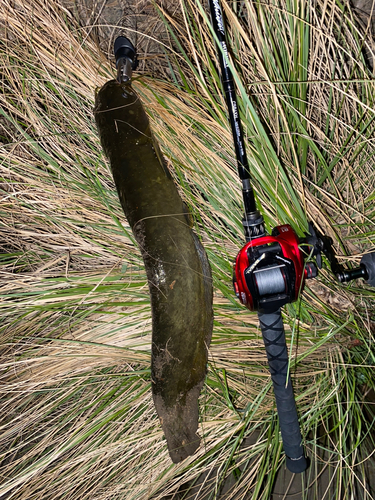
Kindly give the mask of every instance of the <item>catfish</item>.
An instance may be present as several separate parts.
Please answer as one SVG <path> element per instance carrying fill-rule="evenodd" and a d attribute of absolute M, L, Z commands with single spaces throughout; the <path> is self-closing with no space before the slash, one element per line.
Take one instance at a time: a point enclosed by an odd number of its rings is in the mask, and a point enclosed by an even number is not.
<path fill-rule="evenodd" d="M 103 150 L 108 158 L 121 205 L 141 252 L 147 274 L 152 310 L 152 336 L 151 369 L 153 401 L 165 435 L 170 456 L 175 464 L 194 454 L 201 443 L 197 433 L 199 416 L 198 399 L 206 377 L 208 353 L 213 327 L 213 293 L 211 269 L 206 253 L 198 237 L 193 231 L 183 202 L 150 128 L 150 123 L 139 96 L 133 88 L 130 80 L 126 82 L 110 80 L 96 93 L 94 114 Z"/>

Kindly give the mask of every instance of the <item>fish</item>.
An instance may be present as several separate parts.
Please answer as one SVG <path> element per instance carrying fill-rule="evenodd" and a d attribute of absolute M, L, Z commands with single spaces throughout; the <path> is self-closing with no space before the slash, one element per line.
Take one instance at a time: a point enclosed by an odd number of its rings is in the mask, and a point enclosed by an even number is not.
<path fill-rule="evenodd" d="M 121 205 L 142 254 L 148 281 L 152 314 L 151 383 L 153 400 L 167 443 L 168 450 L 172 461 L 178 463 L 196 452 L 200 445 L 200 438 L 197 433 L 199 421 L 199 397 L 207 374 L 208 351 L 213 331 L 213 295 L 212 274 L 208 258 L 202 243 L 192 229 L 186 208 L 151 130 L 149 119 L 139 96 L 130 82 L 120 83 L 116 80 L 110 80 L 96 93 L 94 115 L 102 147 L 108 158 Z"/>

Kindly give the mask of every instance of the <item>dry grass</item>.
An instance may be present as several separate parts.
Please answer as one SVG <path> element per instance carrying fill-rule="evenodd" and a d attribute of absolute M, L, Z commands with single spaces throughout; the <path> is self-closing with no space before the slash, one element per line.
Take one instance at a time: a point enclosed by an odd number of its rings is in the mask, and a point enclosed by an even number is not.
<path fill-rule="evenodd" d="M 150 396 L 151 313 L 146 279 L 140 255 L 119 204 L 107 164 L 100 147 L 91 112 L 95 89 L 114 75 L 113 67 L 101 54 L 91 37 L 58 2 L 0 0 L 1 50 L 1 236 L 2 388 L 3 418 L 1 424 L 2 494 L 15 499 L 73 499 L 162 498 L 203 474 L 202 490 L 218 491 L 226 476 L 243 474 L 227 498 L 269 498 L 276 471 L 283 461 L 273 410 L 273 398 L 256 316 L 239 307 L 231 293 L 231 264 L 240 245 L 241 223 L 240 194 L 223 100 L 214 66 L 215 52 L 202 10 L 184 3 L 179 16 L 164 12 L 178 38 L 169 33 L 174 49 L 169 52 L 171 83 L 144 76 L 134 83 L 146 105 L 155 130 L 210 257 L 215 287 L 215 325 L 207 383 L 201 399 L 203 445 L 196 456 L 172 467 Z M 256 187 L 269 227 L 280 221 L 291 222 L 301 234 L 309 217 L 333 237 L 343 260 L 346 252 L 355 250 L 356 263 L 364 250 L 374 246 L 373 197 L 375 179 L 372 161 L 372 81 L 363 60 L 354 56 L 361 41 L 354 25 L 341 22 L 339 6 L 330 1 L 310 9 L 311 44 L 307 67 L 293 66 L 293 34 L 283 13 L 288 5 L 265 6 L 243 1 L 243 14 L 235 16 L 224 1 L 243 99 L 242 110 Z M 373 292 L 359 286 L 348 289 L 335 284 L 327 272 L 322 272 L 320 282 L 307 290 L 300 304 L 286 308 L 289 338 L 295 332 L 292 372 L 308 451 L 317 463 L 304 482 L 313 482 L 329 459 L 334 464 L 331 470 L 336 498 L 347 498 L 359 488 L 363 498 L 370 498 L 359 485 L 367 480 L 360 462 L 367 460 L 366 435 L 373 425 L 364 418 L 362 396 L 373 384 Z M 266 36 L 270 16 L 278 22 L 279 49 Z M 289 46 L 289 66 L 277 75 L 276 54 L 285 52 Z M 269 131 L 270 142 L 262 135 L 255 109 Z M 329 438 L 324 445 L 316 436 L 324 428 Z M 297 95 L 292 94 L 298 74 L 300 79 Z M 186 58 L 179 52 L 178 41 L 187 51 Z M 344 478 L 348 485 L 346 491 L 340 490 Z M 184 67 L 185 82 L 177 70 Z M 302 10 L 291 17 L 298 21 Z M 324 446 L 331 451 L 324 457 Z"/>

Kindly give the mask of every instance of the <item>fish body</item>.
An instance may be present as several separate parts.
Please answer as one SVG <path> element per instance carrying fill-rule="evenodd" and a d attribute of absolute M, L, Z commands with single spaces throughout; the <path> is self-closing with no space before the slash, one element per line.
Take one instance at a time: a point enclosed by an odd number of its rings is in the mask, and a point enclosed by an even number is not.
<path fill-rule="evenodd" d="M 211 269 L 203 247 L 189 225 L 184 205 L 151 132 L 149 120 L 138 95 L 129 83 L 121 84 L 114 80 L 106 83 L 97 94 L 94 113 L 102 146 L 109 161 L 121 204 L 142 254 L 146 270 L 150 292 L 152 313 L 152 359 L 151 363 L 153 400 L 164 432 L 172 461 L 176 463 L 193 454 L 199 446 L 200 439 L 196 432 L 198 427 L 198 398 L 206 376 L 208 352 L 213 326 Z"/>

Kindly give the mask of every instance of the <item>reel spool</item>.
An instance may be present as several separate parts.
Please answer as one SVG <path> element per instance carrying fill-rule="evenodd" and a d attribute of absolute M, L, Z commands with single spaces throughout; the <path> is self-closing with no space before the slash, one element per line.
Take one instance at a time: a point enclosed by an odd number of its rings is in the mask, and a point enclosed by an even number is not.
<path fill-rule="evenodd" d="M 286 288 L 285 265 L 272 266 L 272 265 L 266 268 L 256 270 L 253 274 L 254 278 L 258 291 L 260 298 L 268 295 L 286 293 Z"/>

